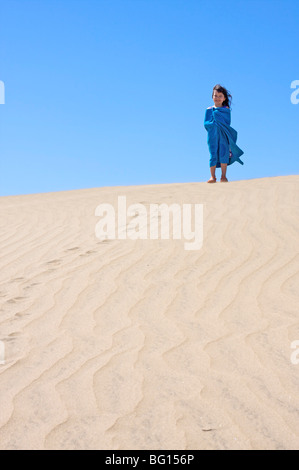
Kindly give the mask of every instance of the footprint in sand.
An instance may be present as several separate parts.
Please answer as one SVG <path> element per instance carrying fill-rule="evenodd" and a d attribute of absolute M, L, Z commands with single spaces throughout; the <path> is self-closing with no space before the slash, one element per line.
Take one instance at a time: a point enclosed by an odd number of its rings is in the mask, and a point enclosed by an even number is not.
<path fill-rule="evenodd" d="M 9 342 L 14 341 L 22 334 L 19 332 L 12 332 L 14 333 L 10 333 L 6 338 L 5 341 Z"/>
<path fill-rule="evenodd" d="M 15 315 L 15 317 L 21 317 L 30 315 L 30 313 L 26 312 L 17 312 Z"/>
<path fill-rule="evenodd" d="M 26 288 L 26 290 L 31 288 L 36 285 L 39 285 L 41 283 L 37 282 L 33 282 L 35 283 L 31 283 L 30 285 L 24 287 L 25 290 Z"/>
<path fill-rule="evenodd" d="M 87 256 L 91 254 L 95 253 L 97 252 L 93 250 L 89 250 L 87 251 L 83 254 L 79 255 L 82 256 Z"/>
<path fill-rule="evenodd" d="M 18 296 L 20 297 L 17 297 L 7 300 L 6 303 L 16 303 L 21 300 L 25 299 L 27 297 Z"/>
<path fill-rule="evenodd" d="M 52 260 L 46 263 L 48 265 L 56 264 L 60 264 L 62 261 L 58 259 L 53 259 L 55 260 Z"/>

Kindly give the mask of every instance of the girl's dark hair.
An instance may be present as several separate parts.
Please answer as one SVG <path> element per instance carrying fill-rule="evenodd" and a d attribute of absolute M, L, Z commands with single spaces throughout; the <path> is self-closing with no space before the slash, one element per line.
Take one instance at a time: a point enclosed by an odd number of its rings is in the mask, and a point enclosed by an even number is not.
<path fill-rule="evenodd" d="M 223 93 L 225 100 L 222 105 L 223 106 L 228 106 L 230 109 L 231 105 L 232 95 L 229 93 L 227 89 L 219 84 L 218 84 L 213 87 L 213 91 L 212 96 L 213 98 L 214 91 L 217 91 L 219 93 Z"/>

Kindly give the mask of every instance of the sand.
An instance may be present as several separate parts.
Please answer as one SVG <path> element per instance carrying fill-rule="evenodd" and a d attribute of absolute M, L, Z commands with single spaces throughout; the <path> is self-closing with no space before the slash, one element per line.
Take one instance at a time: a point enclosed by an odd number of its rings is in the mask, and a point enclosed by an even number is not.
<path fill-rule="evenodd" d="M 291 343 L 299 338 L 298 300 L 299 175 L 291 175 L 213 184 L 189 183 L 97 188 L 17 196 L 1 197 L 0 272 L 0 339 L 5 350 L 0 370 L 0 449 L 24 449 L 194 450 L 199 449 L 299 449 L 299 365 L 291 361 Z M 103 202 L 116 206 L 119 195 L 126 196 L 128 204 L 140 203 L 147 207 L 152 203 L 203 204 L 203 244 L 200 250 L 186 251 L 183 239 L 120 239 L 101 241 L 95 236 L 96 207 Z"/>

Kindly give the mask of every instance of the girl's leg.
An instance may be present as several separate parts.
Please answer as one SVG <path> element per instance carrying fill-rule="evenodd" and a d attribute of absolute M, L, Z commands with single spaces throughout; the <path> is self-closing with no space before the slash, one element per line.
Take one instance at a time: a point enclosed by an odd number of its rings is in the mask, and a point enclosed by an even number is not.
<path fill-rule="evenodd" d="M 216 178 L 215 174 L 216 168 L 216 164 L 215 166 L 211 166 L 210 169 L 211 173 L 211 177 L 209 181 L 208 179 L 208 183 L 212 183 L 216 182 Z"/>
<path fill-rule="evenodd" d="M 211 177 L 208 181 L 208 183 L 216 183 L 216 179 L 215 172 L 218 160 L 219 160 L 219 154 L 218 150 L 219 144 L 219 133 L 216 124 L 215 124 L 209 129 L 208 136 L 208 143 L 210 155 L 210 160 L 209 164 L 211 173 Z"/>
<path fill-rule="evenodd" d="M 227 165 L 228 164 L 221 163 L 221 168 L 222 172 L 221 179 L 222 182 L 226 182 L 228 181 L 226 177 Z"/>

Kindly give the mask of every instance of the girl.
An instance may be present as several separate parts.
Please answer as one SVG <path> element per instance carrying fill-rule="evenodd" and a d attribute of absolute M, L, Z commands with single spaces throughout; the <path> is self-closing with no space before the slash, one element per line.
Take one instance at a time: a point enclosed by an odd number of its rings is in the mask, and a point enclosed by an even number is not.
<path fill-rule="evenodd" d="M 243 165 L 243 163 L 239 158 L 244 152 L 236 145 L 237 137 L 237 132 L 230 126 L 231 120 L 231 114 L 230 105 L 232 97 L 225 88 L 218 84 L 214 86 L 212 96 L 215 105 L 206 109 L 204 122 L 204 126 L 208 133 L 207 141 L 208 143 L 210 155 L 210 164 L 211 178 L 206 182 L 211 183 L 216 183 L 216 178 L 215 173 L 216 169 L 221 167 L 222 173 L 220 182 L 228 182 L 226 175 L 227 166 L 237 161 Z"/>

